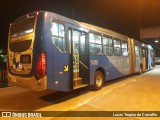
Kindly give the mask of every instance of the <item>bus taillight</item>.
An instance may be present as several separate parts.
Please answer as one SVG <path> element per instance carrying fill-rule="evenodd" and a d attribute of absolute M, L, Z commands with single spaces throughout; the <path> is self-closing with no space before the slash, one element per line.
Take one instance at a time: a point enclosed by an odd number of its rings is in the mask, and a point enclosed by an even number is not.
<path fill-rule="evenodd" d="M 36 75 L 35 76 L 37 80 L 41 79 L 42 78 L 46 75 L 46 53 L 44 52 L 42 52 L 39 57 L 37 62 L 36 69 Z"/>
<path fill-rule="evenodd" d="M 36 13 L 38 17 L 39 13 L 39 12 Z"/>

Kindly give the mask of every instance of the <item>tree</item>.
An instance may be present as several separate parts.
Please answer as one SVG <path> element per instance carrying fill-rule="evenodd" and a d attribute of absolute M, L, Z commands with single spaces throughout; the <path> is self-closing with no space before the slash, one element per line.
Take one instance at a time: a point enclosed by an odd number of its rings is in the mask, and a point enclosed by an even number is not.
<path fill-rule="evenodd" d="M 6 50 L 0 49 L 0 68 L 2 68 L 6 67 L 7 57 L 7 51 Z"/>

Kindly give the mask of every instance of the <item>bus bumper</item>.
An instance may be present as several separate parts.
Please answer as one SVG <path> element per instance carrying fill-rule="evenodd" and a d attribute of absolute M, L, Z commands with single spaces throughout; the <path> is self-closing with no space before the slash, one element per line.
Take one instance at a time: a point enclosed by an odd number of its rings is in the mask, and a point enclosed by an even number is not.
<path fill-rule="evenodd" d="M 8 84 L 12 86 L 18 86 L 31 89 L 37 91 L 42 91 L 47 89 L 47 81 L 46 76 L 39 80 L 35 80 L 37 79 L 33 76 L 34 77 L 26 77 L 12 76 L 12 75 L 8 73 Z"/>

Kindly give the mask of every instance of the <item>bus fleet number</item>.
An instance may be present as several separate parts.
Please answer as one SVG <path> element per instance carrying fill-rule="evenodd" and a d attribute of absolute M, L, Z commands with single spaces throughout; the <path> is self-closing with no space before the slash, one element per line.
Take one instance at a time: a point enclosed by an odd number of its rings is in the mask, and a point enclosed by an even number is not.
<path fill-rule="evenodd" d="M 90 61 L 91 65 L 98 65 L 98 60 L 92 60 Z"/>

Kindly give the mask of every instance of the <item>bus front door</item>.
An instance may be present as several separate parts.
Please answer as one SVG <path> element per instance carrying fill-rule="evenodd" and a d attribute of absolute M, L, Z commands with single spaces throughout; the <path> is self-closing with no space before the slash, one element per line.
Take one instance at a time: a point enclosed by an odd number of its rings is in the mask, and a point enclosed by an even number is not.
<path fill-rule="evenodd" d="M 69 30 L 71 42 L 71 63 L 70 63 L 72 68 L 70 69 L 72 70 L 71 73 L 71 88 L 74 89 L 75 89 L 86 86 L 89 84 L 89 53 L 88 55 L 89 51 L 89 44 L 87 40 L 87 33 L 80 31 L 72 29 Z"/>

